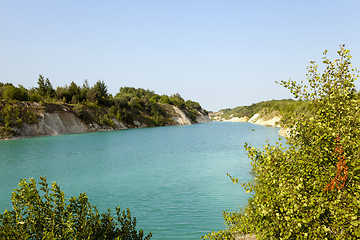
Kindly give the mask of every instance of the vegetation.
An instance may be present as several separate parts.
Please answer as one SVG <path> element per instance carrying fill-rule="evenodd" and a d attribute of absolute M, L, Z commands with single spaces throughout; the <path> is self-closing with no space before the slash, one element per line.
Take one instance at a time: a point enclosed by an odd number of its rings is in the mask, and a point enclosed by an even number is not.
<path fill-rule="evenodd" d="M 24 105 L 12 104 L 6 101 L 2 101 L 1 103 L 0 101 L 0 136 L 3 138 L 11 137 L 14 133 L 14 129 L 21 126 L 24 122 L 29 124 L 34 123 L 36 122 L 37 118 L 37 116 L 35 112 L 30 108 L 28 108 Z"/>
<path fill-rule="evenodd" d="M 0 83 L 0 125 L 0 133 L 3 138 L 10 137 L 17 134 L 17 129 L 21 127 L 23 122 L 32 123 L 36 120 L 37 116 L 36 111 L 29 113 L 27 105 L 23 102 L 36 102 L 40 104 L 43 110 L 60 109 L 53 105 L 65 105 L 68 110 L 74 113 L 87 123 L 95 123 L 102 127 L 116 128 L 115 120 L 119 121 L 130 127 L 137 127 L 136 123 L 140 123 L 147 126 L 157 126 L 172 125 L 176 123 L 168 113 L 174 111 L 170 105 L 178 107 L 195 123 L 197 116 L 204 112 L 199 103 L 190 100 L 186 101 L 178 94 L 174 94 L 170 96 L 157 94 L 152 91 L 139 88 L 125 87 L 120 88 L 120 91 L 114 96 L 108 93 L 106 84 L 102 81 L 96 82 L 91 88 L 86 80 L 81 87 L 72 81 L 69 86 L 59 87 L 54 89 L 49 79 L 39 74 L 38 83 L 38 87 L 28 90 L 22 86 L 15 87 L 10 83 Z M 11 108 L 16 112 L 9 116 L 8 108 Z"/>
<path fill-rule="evenodd" d="M 265 101 L 253 104 L 249 106 L 240 106 L 233 109 L 226 109 L 220 110 L 222 118 L 227 119 L 234 117 L 246 117 L 250 118 L 257 113 L 264 115 L 273 114 L 277 114 L 282 115 L 292 113 L 299 114 L 309 112 L 309 108 L 312 106 L 308 102 L 302 101 L 298 101 L 290 99 L 285 99 L 281 100 L 275 100 Z"/>
<path fill-rule="evenodd" d="M 95 206 L 91 206 L 85 193 L 80 194 L 78 197 L 71 197 L 67 202 L 64 194 L 56 183 L 52 183 L 50 189 L 45 177 L 41 177 L 40 188 L 39 190 L 34 179 L 29 179 L 29 182 L 24 179 L 20 180 L 19 186 L 12 194 L 11 199 L 13 206 L 13 210 L 7 211 L 0 215 L 0 239 L 46 239 L 50 240 L 57 239 L 92 239 L 96 240 L 107 239 L 147 240 L 151 238 L 151 232 L 145 237 L 142 230 L 136 231 L 136 218 L 131 217 L 129 209 L 121 211 L 119 207 L 116 210 L 116 217 L 112 216 L 110 211 L 100 214 Z"/>
<path fill-rule="evenodd" d="M 360 134 L 359 97 L 355 90 L 354 82 L 359 76 L 357 70 L 351 68 L 349 51 L 342 46 L 338 52 L 339 58 L 333 61 L 328 60 L 324 51 L 324 71 L 320 74 L 314 61 L 308 68 L 307 81 L 299 84 L 294 81 L 282 81 L 281 85 L 289 89 L 297 99 L 308 102 L 311 106 L 311 115 L 301 114 L 284 114 L 283 124 L 291 130 L 286 146 L 279 145 L 266 145 L 262 150 L 246 145 L 248 154 L 252 161 L 254 180 L 243 185 L 247 192 L 253 192 L 246 207 L 237 212 L 225 212 L 224 217 L 229 229 L 220 232 L 207 234 L 204 238 L 209 239 L 232 239 L 236 236 L 248 234 L 255 234 L 258 239 L 360 239 Z M 232 178 L 233 182 L 238 182 L 237 178 Z"/>

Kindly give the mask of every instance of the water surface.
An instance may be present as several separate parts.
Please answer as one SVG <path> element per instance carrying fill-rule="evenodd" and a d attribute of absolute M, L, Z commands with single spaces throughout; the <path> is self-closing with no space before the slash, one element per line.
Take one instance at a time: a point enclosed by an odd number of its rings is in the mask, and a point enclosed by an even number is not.
<path fill-rule="evenodd" d="M 234 211 L 245 204 L 249 195 L 245 193 L 239 185 L 234 185 L 227 176 L 227 172 L 243 181 L 250 180 L 250 164 L 243 146 L 246 141 L 260 147 L 267 139 L 274 143 L 278 138 L 278 129 L 245 123 L 214 122 L 206 124 L 136 129 L 22 139 L 7 141 L 0 141 L 0 212 L 11 208 L 10 197 L 11 191 L 17 187 L 19 179 L 33 177 L 38 181 L 40 176 L 46 175 L 49 182 L 56 181 L 67 197 L 76 196 L 85 191 L 91 203 L 103 211 L 109 208 L 114 210 L 117 205 L 124 209 L 129 207 L 133 216 L 137 217 L 137 226 L 146 232 L 153 231 L 153 239 L 198 239 L 203 235 L 213 230 L 220 230 L 224 228 L 221 212 L 225 210 Z"/>

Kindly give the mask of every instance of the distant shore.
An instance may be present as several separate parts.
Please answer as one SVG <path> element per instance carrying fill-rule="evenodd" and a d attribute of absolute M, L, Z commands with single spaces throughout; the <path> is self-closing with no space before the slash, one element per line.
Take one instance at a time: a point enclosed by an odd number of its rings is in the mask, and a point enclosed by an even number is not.
<path fill-rule="evenodd" d="M 279 129 L 279 135 L 285 137 L 289 136 L 288 135 L 288 130 L 280 126 L 281 116 L 277 115 L 273 116 L 263 116 L 259 113 L 254 114 L 251 118 L 250 118 L 246 116 L 242 117 L 238 117 L 230 116 L 232 117 L 227 119 L 223 118 L 222 119 L 221 113 L 210 113 L 209 115 L 213 121 L 234 122 L 246 122 L 264 126 L 274 127 L 278 127 Z"/>

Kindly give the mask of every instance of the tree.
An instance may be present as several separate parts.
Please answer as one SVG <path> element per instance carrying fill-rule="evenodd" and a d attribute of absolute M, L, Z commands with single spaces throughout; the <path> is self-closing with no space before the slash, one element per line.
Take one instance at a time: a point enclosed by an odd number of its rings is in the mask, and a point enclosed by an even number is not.
<path fill-rule="evenodd" d="M 51 84 L 49 79 L 47 77 L 45 81 L 45 79 L 44 76 L 40 74 L 38 80 L 38 86 L 37 91 L 39 95 L 43 97 L 47 97 L 50 98 L 54 96 L 55 92 Z"/>
<path fill-rule="evenodd" d="M 201 105 L 197 102 L 189 100 L 188 99 L 185 103 L 186 107 L 190 108 L 191 109 L 201 110 Z"/>
<path fill-rule="evenodd" d="M 6 99 L 9 100 L 17 100 L 24 101 L 28 100 L 28 91 L 21 85 L 18 86 L 20 87 L 15 87 L 13 84 L 9 83 L 4 83 L 6 84 L 0 83 L 0 98 Z"/>
<path fill-rule="evenodd" d="M 85 80 L 82 87 L 81 86 L 80 93 L 80 97 L 79 101 L 82 102 L 82 101 L 86 101 L 87 94 L 90 88 L 87 80 Z"/>
<path fill-rule="evenodd" d="M 355 90 L 354 82 L 358 77 L 358 71 L 351 66 L 349 51 L 343 45 L 338 52 L 339 58 L 333 61 L 328 60 L 325 50 L 323 61 L 325 67 L 323 73 L 318 73 L 318 67 L 313 61 L 308 68 L 307 81 L 299 83 L 290 80 L 279 83 L 291 91 L 295 98 L 306 101 L 311 105 L 310 112 L 300 115 L 288 114 L 283 117 L 283 124 L 291 131 L 286 146 L 279 144 L 273 146 L 268 144 L 262 149 L 258 149 L 245 145 L 252 162 L 254 178 L 253 182 L 243 184 L 247 192 L 253 193 L 248 202 L 247 206 L 239 212 L 223 213 L 229 229 L 221 232 L 208 234 L 205 238 L 216 239 L 220 237 L 230 239 L 237 235 L 256 234 L 257 239 L 360 239 L 360 134 L 359 97 Z M 231 179 L 235 182 L 239 181 L 235 178 Z"/>
<path fill-rule="evenodd" d="M 184 108 L 185 106 L 185 102 L 184 100 L 179 93 L 175 93 L 177 94 L 173 94 L 168 98 L 170 99 L 170 103 L 171 103 L 176 106 L 180 108 Z"/>
<path fill-rule="evenodd" d="M 20 91 L 20 95 L 18 99 L 19 100 L 23 101 L 27 101 L 29 98 L 28 90 L 23 86 L 22 85 L 18 85 L 18 87 Z"/>
<path fill-rule="evenodd" d="M 169 96 L 165 95 L 162 95 L 159 101 L 161 102 L 159 103 L 170 104 L 170 101 Z"/>
<path fill-rule="evenodd" d="M 83 239 L 108 239 L 147 240 L 151 238 L 151 233 L 144 237 L 143 231 L 136 232 L 136 218 L 132 218 L 129 209 L 121 211 L 119 207 L 116 210 L 116 218 L 113 217 L 109 210 L 105 213 L 100 214 L 95 206 L 91 206 L 85 193 L 80 194 L 79 197 L 71 197 L 67 203 L 64 193 L 55 182 L 49 187 L 45 177 L 41 177 L 40 190 L 37 188 L 35 180 L 31 178 L 28 182 L 24 179 L 20 180 L 19 186 L 12 194 L 11 198 L 13 206 L 13 210 L 7 211 L 0 215 L 0 235 L 1 239 Z"/>
<path fill-rule="evenodd" d="M 9 100 L 23 100 L 21 95 L 21 91 L 20 89 L 16 87 L 11 84 L 3 87 L 3 98 Z"/>
<path fill-rule="evenodd" d="M 106 104 L 109 97 L 107 90 L 107 88 L 106 84 L 102 81 L 98 80 L 100 81 L 97 81 L 93 88 L 93 89 L 95 96 L 96 100 L 101 104 L 107 105 Z"/>
<path fill-rule="evenodd" d="M 69 92 L 71 96 L 71 103 L 76 104 L 78 101 L 79 103 L 80 97 L 80 88 L 72 81 L 69 86 L 68 89 Z"/>

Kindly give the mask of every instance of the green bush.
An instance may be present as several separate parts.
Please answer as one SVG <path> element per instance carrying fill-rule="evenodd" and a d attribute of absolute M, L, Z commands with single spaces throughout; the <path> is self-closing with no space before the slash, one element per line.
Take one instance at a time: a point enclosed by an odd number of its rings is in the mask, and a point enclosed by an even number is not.
<path fill-rule="evenodd" d="M 113 120 L 106 114 L 102 114 L 101 116 L 100 114 L 96 120 L 97 123 L 101 126 L 108 126 L 112 128 L 115 128 L 115 124 Z"/>
<path fill-rule="evenodd" d="M 194 101 L 188 100 L 185 102 L 186 107 L 190 109 L 202 110 L 200 109 L 202 109 L 199 103 Z"/>
<path fill-rule="evenodd" d="M 36 122 L 37 118 L 36 114 L 30 111 L 26 107 L 16 104 L 12 104 L 5 102 L 3 102 L 4 106 L 0 106 L 0 137 L 3 138 L 11 137 L 15 132 L 14 129 L 17 128 L 21 127 L 24 122 L 31 124 Z"/>
<path fill-rule="evenodd" d="M 185 102 L 183 98 L 181 97 L 179 93 L 175 93 L 177 94 L 173 94 L 169 97 L 170 103 L 171 104 L 172 104 L 176 106 L 181 109 L 185 107 Z"/>
<path fill-rule="evenodd" d="M 4 88 L 3 93 L 3 98 L 7 100 L 22 100 L 21 97 L 21 93 L 20 89 L 12 85 L 2 87 Z"/>
<path fill-rule="evenodd" d="M 282 81 L 281 85 L 289 89 L 295 97 L 309 103 L 311 114 L 289 114 L 284 116 L 283 124 L 290 129 L 290 136 L 285 147 L 280 144 L 274 146 L 266 145 L 262 150 L 246 145 L 248 154 L 252 161 L 254 181 L 243 185 L 247 191 L 253 193 L 248 202 L 247 206 L 239 212 L 225 213 L 224 217 L 229 228 L 223 232 L 209 234 L 204 238 L 217 239 L 224 239 L 221 235 L 231 239 L 238 235 L 253 234 L 259 239 L 360 239 L 360 135 L 359 96 L 354 89 L 354 81 L 359 77 L 357 70 L 351 68 L 349 51 L 342 46 L 338 53 L 340 58 L 333 61 L 327 59 L 325 50 L 323 62 L 325 66 L 323 74 L 318 72 L 318 67 L 313 61 L 308 68 L 307 82 Z M 232 180 L 237 183 L 237 178 Z"/>
<path fill-rule="evenodd" d="M 4 83 L 0 83 L 0 98 L 2 99 L 11 100 L 15 100 L 24 101 L 28 100 L 29 96 L 28 95 L 28 90 L 26 89 L 21 85 L 19 85 L 19 87 L 12 86 L 14 85 L 10 83 L 2 84 Z"/>
<path fill-rule="evenodd" d="M 150 239 L 152 235 L 151 233 L 144 237 L 143 231 L 136 232 L 136 218 L 132 218 L 129 209 L 121 211 L 119 207 L 116 210 L 116 217 L 113 217 L 110 211 L 100 214 L 95 206 L 91 206 L 84 192 L 77 197 L 71 197 L 67 203 L 64 193 L 56 183 L 52 183 L 50 189 L 45 177 L 41 177 L 40 188 L 38 190 L 35 180 L 31 178 L 28 182 L 24 179 L 20 180 L 19 186 L 12 194 L 11 199 L 13 206 L 13 210 L 7 211 L 0 215 L 0 239 L 46 239 L 50 240 L 55 239 L 119 239 L 135 240 Z"/>

